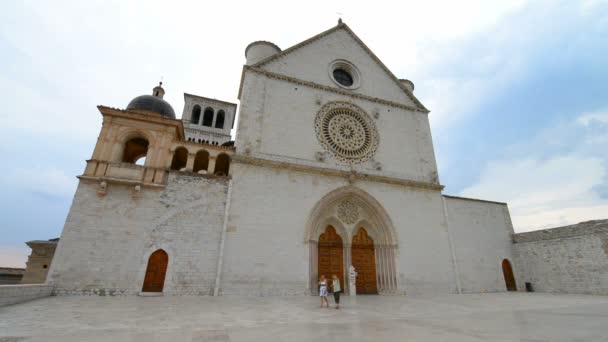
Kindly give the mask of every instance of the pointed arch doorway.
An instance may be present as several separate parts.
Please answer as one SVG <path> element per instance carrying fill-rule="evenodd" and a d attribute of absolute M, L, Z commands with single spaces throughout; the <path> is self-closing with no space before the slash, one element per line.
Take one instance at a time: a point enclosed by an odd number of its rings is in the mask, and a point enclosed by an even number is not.
<path fill-rule="evenodd" d="M 337 233 L 334 227 L 330 225 L 328 225 L 323 233 L 319 236 L 318 249 L 318 276 L 325 275 L 328 279 L 332 277 L 333 274 L 336 274 L 340 280 L 341 284 L 344 284 L 344 265 L 343 254 L 344 252 L 342 238 Z"/>
<path fill-rule="evenodd" d="M 164 250 L 160 249 L 150 255 L 147 267 L 143 285 L 142 292 L 163 292 L 164 285 L 166 272 L 168 263 L 168 254 Z"/>
<path fill-rule="evenodd" d="M 304 237 L 309 249 L 309 285 L 307 289 L 312 294 L 318 294 L 318 278 L 323 274 L 327 276 L 335 273 L 340 276 L 344 292 L 349 294 L 349 267 L 353 264 L 359 277 L 356 282 L 359 287 L 357 293 L 395 294 L 404 292 L 398 281 L 397 235 L 391 220 L 383 206 L 371 195 L 355 186 L 349 185 L 332 191 L 323 196 L 312 209 L 307 223 Z M 337 259 L 342 263 L 342 270 L 337 272 L 338 264 Z M 329 261 L 322 260 L 329 257 Z"/>
<path fill-rule="evenodd" d="M 354 266 L 357 273 L 356 284 L 356 294 L 378 294 L 377 283 L 375 252 L 373 239 L 369 236 L 364 228 L 359 228 L 353 237 L 351 250 L 352 256 L 352 265 Z"/>

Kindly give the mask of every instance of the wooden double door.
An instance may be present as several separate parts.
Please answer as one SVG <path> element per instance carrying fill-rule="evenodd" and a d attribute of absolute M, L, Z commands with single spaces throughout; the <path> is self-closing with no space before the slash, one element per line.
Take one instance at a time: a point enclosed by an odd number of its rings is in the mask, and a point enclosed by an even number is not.
<path fill-rule="evenodd" d="M 357 275 L 356 284 L 357 294 L 377 294 L 376 267 L 374 243 L 367 233 L 364 228 L 359 228 L 355 236 L 353 236 L 351 254 L 352 264 L 355 268 Z M 335 227 L 327 226 L 323 234 L 319 237 L 318 252 L 318 277 L 324 275 L 329 279 L 334 273 L 339 277 L 343 290 L 345 286 L 344 275 L 345 270 L 344 261 L 344 249 L 342 239 L 336 232 Z"/>

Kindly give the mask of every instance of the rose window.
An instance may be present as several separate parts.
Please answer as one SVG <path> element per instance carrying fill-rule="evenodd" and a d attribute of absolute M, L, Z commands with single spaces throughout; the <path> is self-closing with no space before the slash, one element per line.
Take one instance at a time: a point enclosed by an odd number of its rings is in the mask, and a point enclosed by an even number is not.
<path fill-rule="evenodd" d="M 358 107 L 348 103 L 331 103 L 324 106 L 318 114 L 315 123 L 318 139 L 323 146 L 334 154 L 337 159 L 353 163 L 363 162 L 371 158 L 377 149 L 378 143 L 378 136 L 374 124 L 364 112 Z"/>

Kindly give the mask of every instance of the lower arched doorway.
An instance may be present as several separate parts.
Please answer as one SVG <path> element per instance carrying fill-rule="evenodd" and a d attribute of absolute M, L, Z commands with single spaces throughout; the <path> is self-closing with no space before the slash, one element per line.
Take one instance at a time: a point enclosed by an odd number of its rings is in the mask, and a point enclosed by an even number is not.
<path fill-rule="evenodd" d="M 507 291 L 517 291 L 517 289 L 515 279 L 510 261 L 507 259 L 503 259 L 502 264 L 503 275 L 505 280 L 505 283 Z"/>
<path fill-rule="evenodd" d="M 162 292 L 163 290 L 168 262 L 168 255 L 164 250 L 160 249 L 150 255 L 147 267 L 143 285 L 142 292 Z"/>
<path fill-rule="evenodd" d="M 329 280 L 335 273 L 339 278 L 341 284 L 345 284 L 344 281 L 343 245 L 342 239 L 337 233 L 334 227 L 330 225 L 326 227 L 324 232 L 319 236 L 318 249 L 318 275 L 319 279 L 324 274 Z"/>
<path fill-rule="evenodd" d="M 356 294 L 378 294 L 376 276 L 376 264 L 374 246 L 374 240 L 369 236 L 364 228 L 359 228 L 352 239 L 352 264 L 357 272 L 356 285 Z"/>

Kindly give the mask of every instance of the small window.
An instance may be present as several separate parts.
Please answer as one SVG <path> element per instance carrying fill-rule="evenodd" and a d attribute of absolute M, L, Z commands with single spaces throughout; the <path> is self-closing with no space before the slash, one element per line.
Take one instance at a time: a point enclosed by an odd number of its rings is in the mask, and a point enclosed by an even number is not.
<path fill-rule="evenodd" d="M 212 108 L 208 107 L 207 107 L 204 112 L 203 117 L 203 122 L 202 124 L 203 126 L 212 127 L 213 121 L 214 111 Z"/>
<path fill-rule="evenodd" d="M 191 122 L 193 124 L 194 124 L 198 125 L 200 120 L 201 111 L 201 107 L 199 105 L 195 105 L 192 111 Z"/>
<path fill-rule="evenodd" d="M 223 110 L 219 110 L 217 114 L 216 122 L 215 124 L 215 128 L 223 129 L 224 127 L 225 116 L 225 112 Z"/>
<path fill-rule="evenodd" d="M 354 82 L 354 80 L 351 74 L 347 71 L 343 69 L 339 68 L 333 71 L 333 75 L 335 80 L 342 85 L 348 87 L 352 86 Z"/>

